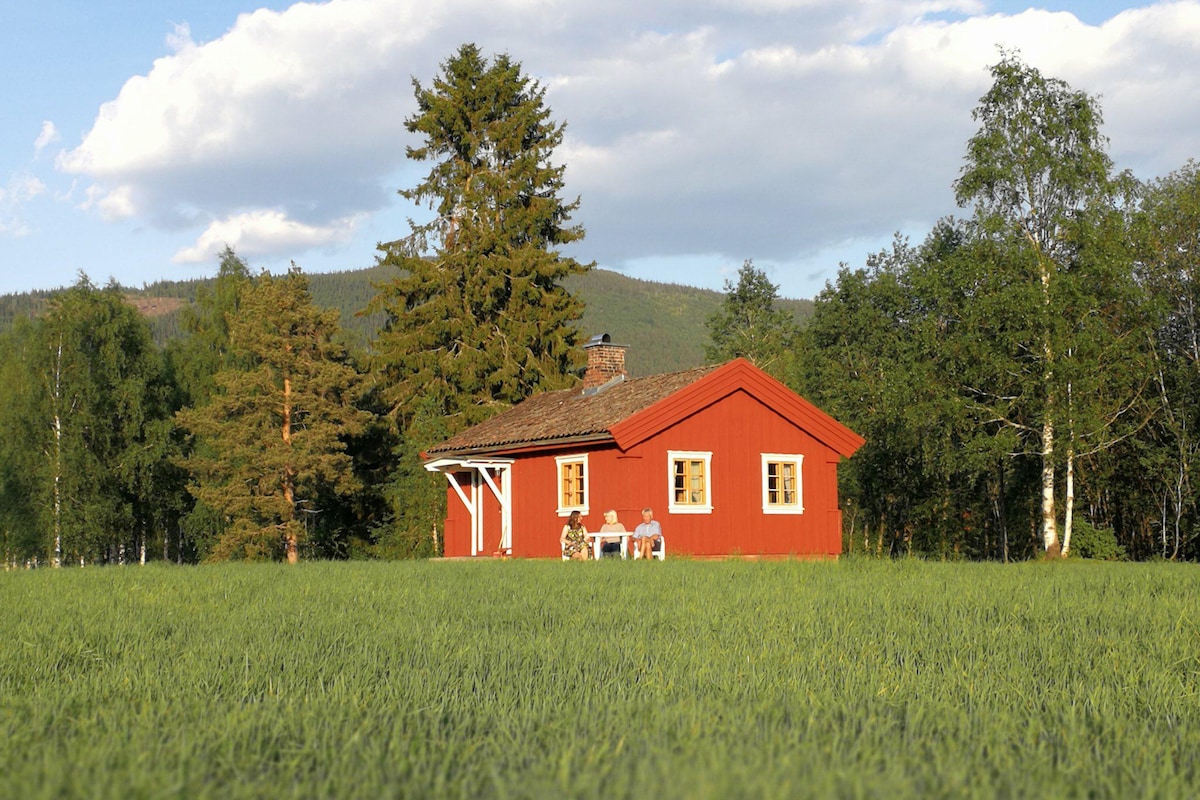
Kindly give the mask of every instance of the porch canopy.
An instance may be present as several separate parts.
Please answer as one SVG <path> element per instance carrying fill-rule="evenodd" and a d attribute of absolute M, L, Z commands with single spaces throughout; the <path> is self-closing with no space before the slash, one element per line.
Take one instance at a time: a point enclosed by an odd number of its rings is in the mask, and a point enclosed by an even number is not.
<path fill-rule="evenodd" d="M 471 522 L 471 556 L 489 553 L 485 545 L 484 492 L 485 485 L 495 498 L 500 507 L 500 530 L 496 552 L 510 553 L 512 546 L 512 489 L 508 474 L 514 459 L 500 458 L 441 457 L 426 462 L 423 467 L 430 472 L 439 472 L 446 476 L 449 484 L 468 512 Z M 469 494 L 457 477 L 460 473 L 469 475 Z"/>

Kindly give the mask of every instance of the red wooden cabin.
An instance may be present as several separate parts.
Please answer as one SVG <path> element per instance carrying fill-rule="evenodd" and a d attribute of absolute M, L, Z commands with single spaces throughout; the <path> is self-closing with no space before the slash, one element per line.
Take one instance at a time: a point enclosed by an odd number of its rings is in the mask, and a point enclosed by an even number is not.
<path fill-rule="evenodd" d="M 559 557 L 559 534 L 570 511 L 580 510 L 588 531 L 597 531 L 605 511 L 613 508 L 631 532 L 648 506 L 661 523 L 671 556 L 835 556 L 841 553 L 841 516 L 838 503 L 836 472 L 840 458 L 849 457 L 864 443 L 862 438 L 745 360 L 644 378 L 627 378 L 624 368 L 624 345 L 613 344 L 605 333 L 587 344 L 588 367 L 582 388 L 540 394 L 426 451 L 426 469 L 442 472 L 449 481 L 443 551 L 449 557 L 507 554 L 517 557 Z"/>

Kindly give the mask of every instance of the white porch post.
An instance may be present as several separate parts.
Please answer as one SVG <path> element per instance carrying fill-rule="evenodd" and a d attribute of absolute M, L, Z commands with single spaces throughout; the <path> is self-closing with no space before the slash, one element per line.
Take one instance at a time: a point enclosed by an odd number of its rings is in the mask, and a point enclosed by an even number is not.
<path fill-rule="evenodd" d="M 476 542 L 478 538 L 477 531 L 479 527 L 477 518 L 478 516 L 475 501 L 477 494 L 475 490 L 473 479 L 472 494 L 470 499 L 466 496 L 458 482 L 455 478 L 453 472 L 447 471 L 442 471 L 444 475 L 453 489 L 460 499 L 469 513 L 471 521 L 471 531 L 472 555 L 477 555 Z"/>
<path fill-rule="evenodd" d="M 496 498 L 501 508 L 501 534 L 499 546 L 500 550 L 511 550 L 511 476 L 504 474 L 509 472 L 510 464 L 484 464 L 479 466 L 479 473 L 484 479 Z M 490 468 L 496 469 L 497 477 L 503 476 L 503 489 L 497 486 L 490 474 Z"/>

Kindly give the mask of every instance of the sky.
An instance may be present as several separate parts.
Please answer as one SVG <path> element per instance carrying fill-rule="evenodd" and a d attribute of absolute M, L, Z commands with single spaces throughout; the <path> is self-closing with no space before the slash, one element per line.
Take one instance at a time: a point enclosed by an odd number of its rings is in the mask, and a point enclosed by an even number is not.
<path fill-rule="evenodd" d="M 721 289 L 747 258 L 766 273 L 785 297 L 812 298 L 835 279 L 841 262 L 856 268 L 900 232 L 919 243 L 939 218 L 959 214 L 952 187 L 977 124 L 970 117 L 1004 48 L 1043 72 L 1099 98 L 1115 166 L 1146 180 L 1167 175 L 1200 155 L 1200 0 L 1171 2 L 912 0 L 339 0 L 296 4 L 283 0 L 0 0 L 0 294 L 68 286 L 83 272 L 95 283 L 131 286 L 215 275 L 220 251 L 229 245 L 254 268 L 278 272 L 294 262 L 310 274 L 373 266 L 378 242 L 397 239 L 430 213 L 396 194 L 417 184 L 430 165 L 407 161 L 404 148 L 420 143 L 403 125 L 415 109 L 413 79 L 427 86 L 463 42 L 474 42 L 486 54 L 507 53 L 544 86 L 553 119 L 566 123 L 566 135 L 553 160 L 566 166 L 565 198 L 582 201 L 572 220 L 588 232 L 564 254 L 637 278 Z"/>

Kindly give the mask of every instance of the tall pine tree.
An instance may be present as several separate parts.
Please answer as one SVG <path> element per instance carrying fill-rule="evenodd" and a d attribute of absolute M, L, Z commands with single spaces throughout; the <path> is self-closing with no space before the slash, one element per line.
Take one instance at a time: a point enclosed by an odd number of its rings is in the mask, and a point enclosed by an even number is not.
<path fill-rule="evenodd" d="M 321 311 L 311 301 L 306 277 L 296 267 L 279 279 L 264 273 L 241 288 L 237 314 L 228 321 L 232 364 L 215 374 L 215 392 L 206 404 L 179 412 L 178 422 L 199 441 L 184 462 L 194 478 L 190 490 L 205 507 L 222 510 L 226 523 L 209 555 L 209 559 L 283 557 L 295 564 L 305 529 L 303 514 L 317 512 L 313 500 L 323 494 L 344 494 L 359 488 L 347 450 L 347 439 L 361 432 L 371 416 L 357 407 L 362 381 L 336 340 L 338 311 Z"/>

